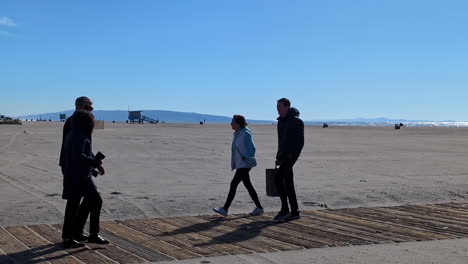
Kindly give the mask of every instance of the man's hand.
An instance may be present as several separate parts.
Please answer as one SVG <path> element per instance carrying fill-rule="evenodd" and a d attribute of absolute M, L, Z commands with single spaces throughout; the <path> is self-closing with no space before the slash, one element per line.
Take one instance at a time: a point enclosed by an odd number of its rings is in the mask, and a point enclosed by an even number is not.
<path fill-rule="evenodd" d="M 105 174 L 105 170 L 104 169 L 101 165 L 97 167 L 97 168 L 99 175 L 104 175 Z"/>

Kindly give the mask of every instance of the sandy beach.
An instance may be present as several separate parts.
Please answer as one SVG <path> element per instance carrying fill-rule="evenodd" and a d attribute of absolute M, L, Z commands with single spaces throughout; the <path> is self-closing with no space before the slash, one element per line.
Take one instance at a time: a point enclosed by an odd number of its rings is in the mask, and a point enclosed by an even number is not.
<path fill-rule="evenodd" d="M 468 128 L 406 128 L 399 130 L 387 127 L 338 127 L 334 128 L 306 127 L 306 142 L 302 155 L 295 168 L 295 181 L 301 209 L 308 210 L 319 209 L 318 204 L 324 204 L 332 208 L 468 201 L 468 167 L 466 160 L 468 149 Z M 95 130 L 93 143 L 95 153 L 99 150 L 106 154 L 105 166 L 107 174 L 95 180 L 104 198 L 103 219 L 115 219 L 210 214 L 212 207 L 222 205 L 226 196 L 233 173 L 230 169 L 230 147 L 232 131 L 228 125 L 157 124 L 133 125 L 118 123 L 106 123 L 105 130 Z M 0 206 L 2 226 L 41 223 L 56 223 L 62 220 L 65 203 L 61 198 L 62 178 L 58 163 L 63 122 L 26 122 L 21 126 L 0 126 Z M 257 147 L 258 166 L 251 171 L 251 178 L 267 211 L 277 211 L 279 206 L 279 199 L 265 196 L 265 168 L 273 168 L 276 149 L 276 125 L 252 125 L 252 129 Z M 242 184 L 229 213 L 240 213 L 250 211 L 254 206 Z"/>
<path fill-rule="evenodd" d="M 468 166 L 466 162 L 468 146 L 468 128 L 434 128 L 424 127 L 395 130 L 390 127 L 333 127 L 325 128 L 309 126 L 305 130 L 305 145 L 302 155 L 295 168 L 295 181 L 301 210 L 321 209 L 320 204 L 332 208 L 452 202 L 468 202 Z M 213 124 L 202 125 L 188 124 L 157 124 L 133 125 L 121 123 L 105 123 L 105 130 L 95 130 L 93 142 L 94 152 L 101 151 L 107 155 L 105 162 L 106 175 L 97 178 L 96 182 L 104 200 L 102 219 L 117 219 L 212 214 L 211 209 L 224 203 L 233 173 L 230 169 L 230 147 L 232 132 L 229 125 Z M 58 156 L 61 144 L 63 122 L 26 122 L 22 125 L 0 125 L 0 226 L 62 222 L 65 205 L 65 201 L 61 199 L 62 178 L 58 162 Z M 251 125 L 257 149 L 258 166 L 251 171 L 252 180 L 266 211 L 278 211 L 280 203 L 278 198 L 267 197 L 265 193 L 265 169 L 273 167 L 276 150 L 276 125 Z M 244 187 L 240 185 L 230 213 L 245 213 L 253 209 L 254 205 Z"/>

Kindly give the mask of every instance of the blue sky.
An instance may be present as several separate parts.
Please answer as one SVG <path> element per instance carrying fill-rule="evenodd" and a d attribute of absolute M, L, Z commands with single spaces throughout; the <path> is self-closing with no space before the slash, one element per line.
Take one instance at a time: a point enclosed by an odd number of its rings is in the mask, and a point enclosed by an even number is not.
<path fill-rule="evenodd" d="M 0 112 L 14 116 L 72 109 L 75 97 L 86 95 L 92 98 L 96 109 L 103 110 L 148 109 L 158 109 L 226 115 L 243 114 L 252 119 L 272 119 L 276 117 L 276 99 L 289 97 L 293 105 L 300 109 L 303 120 L 375 117 L 439 120 L 468 120 L 468 1 L 347 0 L 265 1 L 142 0 L 136 1 L 46 1 L 0 0 Z"/>

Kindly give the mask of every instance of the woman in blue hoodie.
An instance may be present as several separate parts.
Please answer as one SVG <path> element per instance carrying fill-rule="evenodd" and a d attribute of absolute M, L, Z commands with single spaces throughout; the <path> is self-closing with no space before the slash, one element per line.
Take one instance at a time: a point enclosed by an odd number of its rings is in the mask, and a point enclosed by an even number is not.
<path fill-rule="evenodd" d="M 235 196 L 237 187 L 241 181 L 243 182 L 256 206 L 256 208 L 249 214 L 253 216 L 260 215 L 264 213 L 263 207 L 261 205 L 257 194 L 250 180 L 249 172 L 251 168 L 256 166 L 255 153 L 255 146 L 251 132 L 248 128 L 244 116 L 240 115 L 234 115 L 231 124 L 232 129 L 235 131 L 234 133 L 231 151 L 231 168 L 232 170 L 236 169 L 236 172 L 231 182 L 228 196 L 224 206 L 212 209 L 217 213 L 224 216 L 228 216 L 228 210 Z"/>

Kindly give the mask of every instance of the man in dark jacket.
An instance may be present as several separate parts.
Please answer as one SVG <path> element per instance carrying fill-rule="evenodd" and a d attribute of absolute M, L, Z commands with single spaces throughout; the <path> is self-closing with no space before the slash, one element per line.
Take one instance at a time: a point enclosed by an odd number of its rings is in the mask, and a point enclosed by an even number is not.
<path fill-rule="evenodd" d="M 278 149 L 276 159 L 276 165 L 279 166 L 276 179 L 276 183 L 282 204 L 280 212 L 273 219 L 277 221 L 282 221 L 299 219 L 300 217 L 294 184 L 293 166 L 299 157 L 304 145 L 304 123 L 299 117 L 299 111 L 295 108 L 291 108 L 291 102 L 286 98 L 282 98 L 277 101 L 277 109 L 279 114 L 277 127 L 278 137 Z M 288 199 L 291 207 L 291 211 L 289 210 Z"/>
<path fill-rule="evenodd" d="M 86 111 L 90 112 L 93 111 L 92 102 L 89 98 L 85 96 L 80 96 L 82 97 L 78 97 L 75 101 L 75 112 L 78 111 Z M 71 120 L 73 115 L 66 120 L 63 129 L 62 145 L 60 154 L 59 165 L 60 166 L 62 170 L 62 175 L 63 173 L 64 151 L 64 145 L 65 139 L 68 134 L 71 130 Z"/>
<path fill-rule="evenodd" d="M 109 243 L 97 234 L 99 231 L 99 217 L 102 204 L 102 200 L 90 176 L 90 167 L 95 175 L 99 174 L 104 175 L 104 170 L 101 165 L 103 161 L 95 159 L 91 151 L 91 134 L 94 121 L 90 113 L 93 109 L 91 100 L 86 97 L 78 97 L 75 102 L 76 110 L 72 116 L 66 121 L 63 131 L 63 139 L 59 164 L 61 167 L 64 178 L 62 198 L 67 200 L 62 236 L 64 248 L 71 248 L 84 246 L 83 241 L 99 243 Z M 83 228 L 90 211 L 92 212 L 91 223 L 93 230 L 97 230 L 93 236 L 89 238 L 83 234 Z M 82 120 L 84 117 L 78 117 L 77 114 L 89 113 L 92 120 L 92 124 L 75 122 L 72 120 Z M 84 196 L 83 202 L 80 204 L 81 200 Z M 98 169 L 97 173 L 94 169 Z"/>

